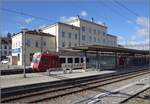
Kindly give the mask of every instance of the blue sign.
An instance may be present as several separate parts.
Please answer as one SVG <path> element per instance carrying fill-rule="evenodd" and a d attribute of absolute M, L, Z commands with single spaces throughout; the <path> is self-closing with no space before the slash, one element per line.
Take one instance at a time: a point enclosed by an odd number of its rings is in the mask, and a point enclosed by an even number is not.
<path fill-rule="evenodd" d="M 21 48 L 14 48 L 16 49 L 12 49 L 12 53 L 20 53 L 21 52 Z"/>

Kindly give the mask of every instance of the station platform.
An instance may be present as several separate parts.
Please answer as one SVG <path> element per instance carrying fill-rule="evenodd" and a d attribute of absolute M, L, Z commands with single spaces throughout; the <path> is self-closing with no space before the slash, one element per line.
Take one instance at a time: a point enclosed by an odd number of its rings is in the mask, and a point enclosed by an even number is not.
<path fill-rule="evenodd" d="M 139 70 L 148 69 L 149 71 L 150 67 L 148 66 L 138 66 L 136 67 L 120 68 L 108 70 L 94 71 L 97 69 L 88 69 L 85 71 L 80 69 L 76 70 L 72 70 L 74 71 L 71 73 L 64 74 L 63 71 L 52 71 L 49 76 L 49 73 L 48 72 L 32 73 L 26 73 L 26 78 L 23 77 L 23 74 L 19 74 L 7 75 L 0 76 L 0 81 L 1 81 L 0 85 L 1 89 L 5 88 L 9 88 L 13 87 L 29 85 L 41 83 L 53 82 L 58 81 L 69 79 L 73 79 L 76 78 L 92 76 L 101 75 L 103 76 L 108 75 L 120 73 L 131 72 L 137 70 Z"/>
<path fill-rule="evenodd" d="M 90 69 L 89 69 L 85 72 L 82 71 L 84 70 L 73 70 L 73 72 L 71 73 L 64 74 L 63 71 L 51 72 L 50 77 L 49 74 L 47 72 L 35 73 L 27 73 L 26 76 L 28 77 L 24 78 L 23 75 L 24 74 L 18 74 L 10 75 L 0 76 L 1 82 L 1 88 L 6 88 L 20 86 L 35 84 L 40 83 L 47 82 L 51 82 L 61 80 L 75 78 L 84 77 L 88 76 L 101 75 L 114 73 L 117 71 L 111 70 L 100 71 L 98 72 L 99 71 L 94 71 Z"/>

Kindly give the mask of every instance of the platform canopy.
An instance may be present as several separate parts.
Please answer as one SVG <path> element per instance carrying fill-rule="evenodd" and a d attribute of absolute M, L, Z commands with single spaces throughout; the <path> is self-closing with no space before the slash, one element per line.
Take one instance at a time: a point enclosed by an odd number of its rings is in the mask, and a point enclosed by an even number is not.
<path fill-rule="evenodd" d="M 72 50 L 76 50 L 89 51 L 95 51 L 108 52 L 123 53 L 140 54 L 145 55 L 146 55 L 150 54 L 150 52 L 145 50 L 130 49 L 129 48 L 119 47 L 106 46 L 102 45 L 88 45 L 86 46 L 82 46 L 72 47 Z"/>

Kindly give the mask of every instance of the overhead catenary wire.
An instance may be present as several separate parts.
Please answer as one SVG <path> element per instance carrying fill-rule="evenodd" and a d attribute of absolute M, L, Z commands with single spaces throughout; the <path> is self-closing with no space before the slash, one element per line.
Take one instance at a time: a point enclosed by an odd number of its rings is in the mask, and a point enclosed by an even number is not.
<path fill-rule="evenodd" d="M 129 17 L 123 14 L 118 11 L 118 8 L 116 6 L 114 2 L 111 3 L 111 6 L 110 6 L 104 2 L 103 0 L 100 0 L 101 3 L 100 4 L 106 5 L 104 7 L 111 10 L 111 12 L 115 13 L 117 15 L 127 20 L 130 20 L 132 24 L 132 25 L 136 25 L 136 26 L 140 24 L 137 24 L 137 22 L 133 20 L 131 20 L 131 16 Z M 138 13 L 135 12 L 135 14 L 134 15 L 136 16 L 137 15 L 140 16 Z M 112 1 L 112 0 L 109 1 Z M 135 14 L 137 14 L 135 15 Z M 133 14 L 133 13 L 132 13 Z M 133 16 L 132 16 L 133 17 Z"/>
<path fill-rule="evenodd" d="M 125 20 L 129 20 L 134 24 L 132 25 L 136 25 L 138 24 L 134 21 L 131 21 L 131 18 L 127 17 L 129 16 L 124 15 L 117 10 L 114 5 L 108 6 L 110 5 L 108 5 L 102 0 L 99 1 L 104 5 L 106 5 L 104 7 L 111 10 L 112 12 L 121 17 L 125 19 Z"/>
<path fill-rule="evenodd" d="M 137 17 L 141 16 L 136 12 L 130 9 L 122 3 L 116 0 L 113 0 L 114 2 L 115 3 L 129 12 Z"/>
<path fill-rule="evenodd" d="M 39 19 L 45 21 L 52 21 L 52 20 L 38 16 L 32 15 L 27 13 L 21 12 L 15 10 L 11 10 L 6 8 L 0 8 L 1 11 L 4 11 L 13 13 L 25 16 L 32 17 L 36 19 Z"/>

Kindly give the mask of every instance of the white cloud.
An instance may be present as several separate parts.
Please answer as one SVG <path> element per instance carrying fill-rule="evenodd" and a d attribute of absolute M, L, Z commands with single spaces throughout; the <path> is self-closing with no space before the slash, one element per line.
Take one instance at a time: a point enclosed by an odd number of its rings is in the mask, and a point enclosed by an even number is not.
<path fill-rule="evenodd" d="M 34 19 L 35 18 L 28 18 L 26 19 L 25 20 L 26 25 L 27 24 L 31 23 Z"/>
<path fill-rule="evenodd" d="M 70 17 L 62 16 L 60 17 L 60 21 L 72 20 L 76 18 L 77 17 L 72 17 L 74 16 Z"/>
<path fill-rule="evenodd" d="M 148 18 L 144 17 L 138 17 L 136 20 L 136 24 L 137 22 L 138 26 L 136 30 L 136 34 L 142 37 L 147 37 L 149 34 L 149 22 Z"/>
<path fill-rule="evenodd" d="M 130 39 L 128 41 L 128 45 L 143 44 L 148 44 L 149 40 L 149 22 L 148 18 L 141 16 L 142 17 L 138 17 L 135 21 L 132 22 L 134 22 L 138 25 L 135 27 L 135 31 L 133 35 L 131 35 Z"/>
<path fill-rule="evenodd" d="M 44 25 L 39 26 L 39 29 L 46 27 L 45 23 Z"/>
<path fill-rule="evenodd" d="M 148 18 L 141 16 L 142 17 L 138 17 L 136 20 L 136 23 L 142 26 L 147 27 L 149 23 L 149 22 Z"/>
<path fill-rule="evenodd" d="M 84 9 L 83 11 L 81 11 L 80 15 L 84 17 L 88 16 L 87 15 L 87 13 Z"/>
<path fill-rule="evenodd" d="M 97 21 L 97 23 L 103 25 L 103 22 L 101 21 Z"/>
<path fill-rule="evenodd" d="M 124 45 L 126 43 L 126 39 L 122 36 L 118 35 L 120 36 L 116 36 L 118 37 L 118 43 Z"/>
<path fill-rule="evenodd" d="M 72 20 L 78 17 L 74 16 L 68 17 L 66 16 L 61 16 L 60 19 L 60 21 Z M 84 10 L 79 13 L 82 17 L 86 17 L 87 16 L 87 12 Z"/>

